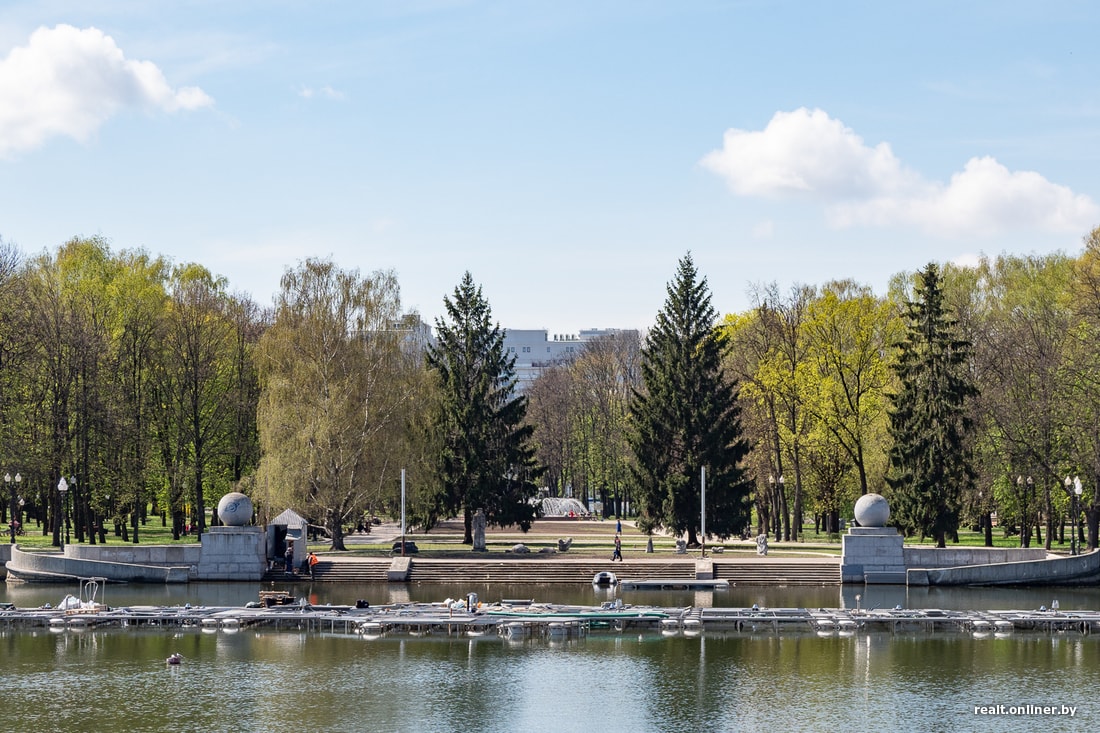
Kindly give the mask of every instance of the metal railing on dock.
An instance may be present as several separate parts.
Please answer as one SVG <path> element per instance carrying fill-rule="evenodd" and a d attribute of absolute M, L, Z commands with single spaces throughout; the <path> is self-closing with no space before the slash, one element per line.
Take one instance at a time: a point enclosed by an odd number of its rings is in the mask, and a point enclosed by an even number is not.
<path fill-rule="evenodd" d="M 516 605 L 501 603 L 482 605 L 471 612 L 457 604 L 408 603 L 364 608 L 297 604 L 251 607 L 141 606 L 71 610 L 56 608 L 23 609 L 8 607 L 0 609 L 0 630 L 46 627 L 56 631 L 141 627 L 233 632 L 253 628 L 379 636 L 390 634 L 479 636 L 493 633 L 511 639 L 542 637 L 580 638 L 590 633 L 640 631 L 692 635 L 706 632 L 772 634 L 807 632 L 844 635 L 859 633 L 971 633 L 975 636 L 1024 632 L 1089 634 L 1100 630 L 1100 611 L 1018 610 L 956 611 L 937 609 L 873 609 L 869 610 L 782 608 L 663 608 L 606 603 L 598 608 L 524 602 Z"/>

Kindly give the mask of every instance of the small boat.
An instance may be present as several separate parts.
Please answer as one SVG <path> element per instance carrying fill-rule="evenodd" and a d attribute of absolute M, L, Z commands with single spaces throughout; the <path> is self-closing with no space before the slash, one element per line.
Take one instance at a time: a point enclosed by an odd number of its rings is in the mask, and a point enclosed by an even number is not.
<path fill-rule="evenodd" d="M 178 665 L 182 663 L 182 656 L 177 652 L 169 656 L 166 660 L 166 665 Z"/>
<path fill-rule="evenodd" d="M 607 571 L 596 572 L 591 583 L 595 586 L 600 587 L 608 587 L 618 585 L 618 580 L 614 573 Z"/>

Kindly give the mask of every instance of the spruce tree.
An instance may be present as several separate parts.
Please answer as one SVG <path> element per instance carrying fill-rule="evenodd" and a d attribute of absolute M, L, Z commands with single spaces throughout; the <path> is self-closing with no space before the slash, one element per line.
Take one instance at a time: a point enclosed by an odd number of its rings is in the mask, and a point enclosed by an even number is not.
<path fill-rule="evenodd" d="M 444 297 L 447 319 L 436 319 L 437 343 L 428 348 L 427 364 L 438 376 L 441 393 L 434 426 L 441 449 L 439 466 L 439 487 L 427 512 L 431 520 L 463 513 L 465 529 L 464 542 L 472 543 L 472 520 L 478 509 L 483 510 L 488 524 L 500 526 L 518 525 L 524 531 L 530 528 L 536 512 L 533 502 L 535 470 L 534 451 L 530 441 L 533 428 L 525 424 L 526 398 L 516 392 L 515 356 L 506 354 L 503 331 L 492 323 L 489 305 L 467 271 L 451 298 Z"/>
<path fill-rule="evenodd" d="M 667 286 L 667 299 L 646 339 L 642 354 L 643 389 L 634 391 L 631 445 L 636 459 L 634 473 L 640 505 L 640 527 L 647 532 L 662 527 L 687 536 L 689 546 L 698 546 L 701 521 L 701 469 L 706 468 L 706 532 L 723 539 L 741 531 L 750 523 L 750 486 L 740 465 L 749 448 L 742 436 L 736 382 L 723 373 L 722 362 L 725 340 L 716 325 L 717 311 L 713 308 L 706 280 L 699 280 L 690 253 L 680 261 L 676 279 Z"/>
<path fill-rule="evenodd" d="M 955 320 L 944 303 L 941 279 L 937 265 L 931 263 L 917 275 L 913 300 L 906 303 L 905 314 L 906 328 L 894 368 L 899 384 L 898 392 L 892 396 L 890 465 L 891 513 L 896 523 L 908 534 L 917 533 L 934 538 L 938 547 L 945 547 L 946 535 L 957 531 L 961 498 L 974 482 L 971 455 L 971 421 L 967 409 L 968 400 L 977 394 L 969 373 L 970 343 L 958 336 Z"/>

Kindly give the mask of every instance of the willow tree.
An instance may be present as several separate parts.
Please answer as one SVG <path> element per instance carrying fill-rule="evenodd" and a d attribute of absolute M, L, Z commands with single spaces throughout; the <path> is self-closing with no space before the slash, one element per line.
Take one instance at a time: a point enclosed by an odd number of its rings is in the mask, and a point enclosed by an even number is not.
<path fill-rule="evenodd" d="M 422 365 L 422 356 L 405 347 L 415 332 L 401 313 L 398 282 L 393 272 L 376 272 L 364 279 L 356 270 L 342 271 L 330 261 L 310 259 L 283 275 L 272 326 L 262 335 L 257 351 L 261 382 L 258 424 L 262 454 L 256 485 L 270 507 L 280 503 L 297 509 L 314 523 L 323 522 L 330 534 L 332 550 L 345 550 L 343 526 L 358 519 L 369 506 L 398 485 L 405 432 L 405 419 Z"/>
<path fill-rule="evenodd" d="M 438 470 L 440 483 L 426 510 L 429 521 L 461 512 L 464 522 L 464 543 L 473 543 L 472 520 L 479 509 L 483 512 L 487 523 L 498 526 L 516 525 L 526 532 L 536 516 L 533 479 L 537 476 L 531 439 L 533 428 L 525 422 L 527 399 L 516 391 L 515 355 L 506 353 L 502 328 L 493 324 L 490 306 L 467 271 L 451 297 L 443 299 L 448 318 L 436 320 L 437 343 L 428 349 L 427 364 L 439 381 L 440 401 L 432 424 L 441 448 Z"/>
<path fill-rule="evenodd" d="M 905 304 L 905 330 L 894 367 L 899 385 L 890 415 L 893 444 L 889 454 L 891 467 L 888 483 L 891 488 L 893 517 L 906 532 L 932 536 L 939 547 L 944 547 L 947 534 L 957 532 L 961 499 L 973 485 L 971 420 L 967 403 L 977 393 L 968 373 L 970 344 L 958 336 L 954 319 L 945 305 L 939 267 L 931 263 L 916 276 L 913 298 Z"/>
<path fill-rule="evenodd" d="M 641 365 L 643 388 L 634 391 L 631 445 L 636 461 L 634 476 L 641 506 L 640 527 L 647 531 L 662 527 L 687 536 L 688 545 L 699 545 L 702 515 L 701 476 L 706 469 L 706 532 L 723 539 L 742 531 L 750 521 L 750 487 L 740 463 L 749 450 L 742 434 L 735 382 L 722 371 L 724 332 L 716 327 L 717 313 L 711 303 L 706 279 L 699 279 L 690 254 L 680 261 L 676 279 L 667 286 L 668 298 L 643 346 Z"/>

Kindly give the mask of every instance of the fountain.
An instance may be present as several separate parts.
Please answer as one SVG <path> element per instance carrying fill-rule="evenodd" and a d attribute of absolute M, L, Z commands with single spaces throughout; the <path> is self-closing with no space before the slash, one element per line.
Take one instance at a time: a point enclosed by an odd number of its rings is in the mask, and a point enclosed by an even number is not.
<path fill-rule="evenodd" d="M 549 497 L 541 499 L 541 513 L 543 517 L 588 516 L 589 512 L 582 502 L 574 498 L 568 498 Z"/>

